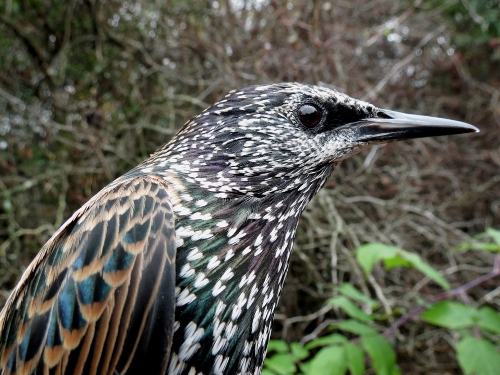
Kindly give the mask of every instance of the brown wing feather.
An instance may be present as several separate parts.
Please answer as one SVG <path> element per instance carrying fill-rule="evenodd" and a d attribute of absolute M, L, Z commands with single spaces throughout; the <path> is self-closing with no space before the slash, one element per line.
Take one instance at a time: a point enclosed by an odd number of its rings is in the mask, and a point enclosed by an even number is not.
<path fill-rule="evenodd" d="M 153 177 L 137 177 L 132 179 L 114 183 L 99 193 L 71 217 L 43 248 L 25 273 L 0 314 L 0 374 L 120 374 L 144 372 L 150 374 L 164 374 L 168 362 L 173 332 L 175 301 L 175 235 L 174 216 L 164 181 Z"/>

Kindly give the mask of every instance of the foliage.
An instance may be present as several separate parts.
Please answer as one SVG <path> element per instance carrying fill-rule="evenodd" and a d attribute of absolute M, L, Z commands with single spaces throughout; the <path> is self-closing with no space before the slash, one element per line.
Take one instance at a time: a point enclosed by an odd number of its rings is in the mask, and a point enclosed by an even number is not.
<path fill-rule="evenodd" d="M 362 267 L 366 274 L 370 274 L 373 267 L 377 261 L 382 260 L 386 269 L 389 270 L 396 266 L 403 266 L 415 268 L 439 284 L 443 289 L 448 290 L 450 287 L 448 282 L 433 268 L 423 262 L 420 256 L 392 246 L 385 245 L 381 243 L 372 243 L 359 247 L 356 251 L 357 260 Z"/>
<path fill-rule="evenodd" d="M 487 340 L 467 336 L 458 342 L 456 350 L 459 363 L 464 372 L 465 375 L 497 375 L 500 364 L 500 355 L 498 350 L 498 346 Z"/>
<path fill-rule="evenodd" d="M 294 341 L 289 345 L 281 340 L 273 340 L 268 347 L 269 355 L 265 362 L 264 375 L 291 375 L 296 374 L 313 375 L 361 375 L 365 373 L 368 358 L 375 375 L 395 375 L 401 373 L 397 365 L 394 345 L 388 336 L 403 324 L 420 314 L 422 320 L 431 324 L 456 331 L 460 338 L 456 340 L 455 347 L 458 362 L 465 375 L 496 375 L 500 366 L 500 313 L 489 306 L 475 307 L 471 305 L 451 300 L 454 296 L 466 293 L 468 286 L 460 286 L 450 291 L 449 283 L 442 278 L 437 270 L 423 262 L 420 257 L 397 248 L 379 243 L 372 243 L 356 248 L 357 260 L 368 276 L 369 276 L 377 260 L 383 260 L 387 269 L 395 267 L 412 267 L 439 283 L 447 291 L 440 295 L 425 299 L 418 299 L 417 304 L 383 332 L 379 333 L 381 325 L 391 319 L 377 312 L 381 304 L 355 288 L 352 284 L 346 283 L 337 288 L 338 296 L 328 299 L 327 304 L 339 309 L 350 318 L 329 325 L 329 329 L 334 332 L 321 337 L 315 338 L 303 345 Z M 500 276 L 500 255 L 492 272 L 475 284 Z M 489 229 L 475 238 L 486 240 L 490 237 L 498 241 L 498 231 Z M 486 242 L 475 241 L 475 249 L 483 249 Z M 460 248 L 472 248 L 472 244 L 463 244 Z"/>
<path fill-rule="evenodd" d="M 479 249 L 491 252 L 495 252 L 500 253 L 500 230 L 492 228 L 488 228 L 485 232 L 474 236 L 474 241 L 465 242 L 457 247 L 457 250 L 470 250 Z M 484 239 L 487 239 L 490 238 L 490 241 L 484 241 Z"/>
<path fill-rule="evenodd" d="M 465 1 L 452 1 L 444 6 L 444 15 L 451 17 L 455 20 L 457 28 L 460 30 L 456 40 L 461 46 L 467 46 L 473 43 L 476 44 L 488 42 L 493 38 L 500 38 L 500 8 L 497 1 L 471 0 Z M 438 4 L 435 0 L 425 1 L 431 3 Z"/>

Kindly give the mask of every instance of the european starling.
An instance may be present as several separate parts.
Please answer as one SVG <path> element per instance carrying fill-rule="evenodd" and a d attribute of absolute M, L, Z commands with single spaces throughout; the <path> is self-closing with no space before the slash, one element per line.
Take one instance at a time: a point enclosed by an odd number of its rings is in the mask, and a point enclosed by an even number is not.
<path fill-rule="evenodd" d="M 84 205 L 54 234 L 28 268 L 0 314 L 0 374 L 259 374 L 265 357 L 273 316 L 287 271 L 292 246 L 301 212 L 325 182 L 336 164 L 370 145 L 407 139 L 479 131 L 476 127 L 462 122 L 388 111 L 330 89 L 294 83 L 285 83 L 250 87 L 232 92 L 185 124 L 176 136 L 144 162 L 107 186 Z"/>

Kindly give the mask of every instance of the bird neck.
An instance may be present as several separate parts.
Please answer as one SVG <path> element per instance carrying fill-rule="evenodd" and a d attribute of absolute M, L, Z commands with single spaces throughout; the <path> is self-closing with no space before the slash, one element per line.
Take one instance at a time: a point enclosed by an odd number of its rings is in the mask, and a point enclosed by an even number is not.
<path fill-rule="evenodd" d="M 300 215 L 312 197 L 323 184 L 329 173 L 302 184 L 303 188 L 258 197 L 227 192 L 226 198 L 210 194 L 177 171 L 174 176 L 169 176 L 168 181 L 178 181 L 172 195 L 176 196 L 173 208 L 176 214 L 177 254 L 176 326 L 179 327 L 174 336 L 173 352 L 170 365 L 170 374 L 181 374 L 193 367 L 199 371 L 202 363 L 211 362 L 215 373 L 221 370 L 225 373 L 247 373 L 261 367 L 264 360 L 273 317 L 287 272 L 290 255 Z"/>

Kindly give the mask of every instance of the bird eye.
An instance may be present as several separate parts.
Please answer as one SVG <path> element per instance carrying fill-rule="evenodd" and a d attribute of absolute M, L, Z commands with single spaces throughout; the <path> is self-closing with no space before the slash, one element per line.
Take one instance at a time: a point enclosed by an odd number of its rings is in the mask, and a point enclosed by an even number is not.
<path fill-rule="evenodd" d="M 314 128 L 320 123 L 323 116 L 321 109 L 314 105 L 307 104 L 301 106 L 298 110 L 297 114 L 298 118 L 303 125 L 308 128 Z"/>

